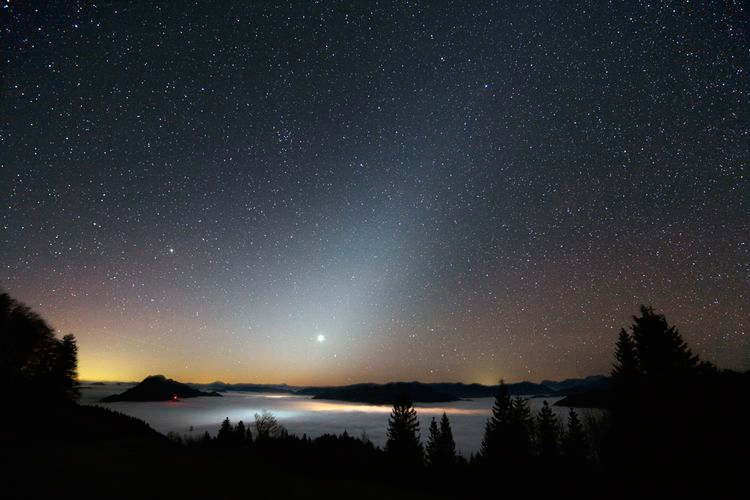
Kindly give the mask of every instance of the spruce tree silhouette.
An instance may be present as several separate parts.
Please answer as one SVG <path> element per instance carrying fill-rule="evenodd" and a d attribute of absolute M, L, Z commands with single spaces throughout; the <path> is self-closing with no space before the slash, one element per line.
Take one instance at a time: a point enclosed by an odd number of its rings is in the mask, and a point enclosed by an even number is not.
<path fill-rule="evenodd" d="M 632 484 L 633 488 L 643 488 L 637 494 L 658 487 L 689 492 L 685 485 L 673 479 L 676 472 L 695 475 L 714 468 L 719 459 L 708 460 L 716 446 L 717 431 L 734 411 L 714 395 L 722 391 L 720 386 L 716 384 L 718 372 L 712 364 L 701 360 L 689 348 L 676 327 L 669 324 L 663 315 L 655 313 L 653 308 L 641 305 L 640 316 L 634 316 L 629 333 L 621 329 L 615 354 L 617 362 L 611 372 L 617 386 L 612 411 L 613 439 L 614 446 L 609 467 L 623 470 L 640 480 Z M 665 466 L 672 470 L 666 474 Z"/>
<path fill-rule="evenodd" d="M 66 334 L 56 346 L 55 362 L 53 370 L 55 383 L 58 392 L 73 400 L 77 400 L 80 396 L 80 392 L 77 381 L 78 377 L 77 370 L 77 354 L 78 350 L 75 338 L 72 334 Z"/>
<path fill-rule="evenodd" d="M 638 372 L 644 376 L 651 378 L 686 374 L 697 367 L 699 363 L 699 357 L 693 354 L 684 341 L 676 327 L 669 325 L 663 315 L 657 314 L 649 307 L 641 305 L 641 317 L 633 317 L 634 323 L 631 328 L 633 341 L 636 351 Z"/>
<path fill-rule="evenodd" d="M 427 466 L 434 469 L 439 463 L 439 451 L 440 431 L 434 417 L 432 417 L 429 428 L 428 440 L 425 449 L 425 461 Z"/>
<path fill-rule="evenodd" d="M 539 463 L 542 473 L 553 476 L 557 474 L 558 470 L 560 454 L 560 434 L 561 426 L 559 421 L 545 399 L 537 417 L 537 436 Z"/>
<path fill-rule="evenodd" d="M 586 473 L 589 464 L 590 452 L 587 437 L 585 431 L 578 415 L 574 408 L 570 408 L 567 423 L 567 429 L 563 441 L 563 451 L 566 467 L 570 472 L 577 473 Z"/>
<path fill-rule="evenodd" d="M 217 435 L 216 439 L 217 443 L 223 446 L 227 446 L 231 445 L 234 428 L 230 421 L 228 417 L 223 420 Z"/>
<path fill-rule="evenodd" d="M 246 444 L 246 431 L 244 423 L 241 419 L 234 428 L 233 435 L 233 444 L 237 447 L 244 447 Z"/>
<path fill-rule="evenodd" d="M 533 420 L 526 400 L 521 398 L 511 398 L 507 388 L 501 379 L 492 410 L 492 414 L 486 425 L 481 451 L 481 457 L 487 471 L 499 472 L 509 477 L 523 478 L 530 473 L 533 459 Z"/>
<path fill-rule="evenodd" d="M 456 464 L 457 460 L 455 443 L 450 422 L 445 412 L 443 412 L 440 423 L 439 436 L 437 450 L 438 448 L 437 458 L 440 469 L 447 470 L 453 468 Z"/>
<path fill-rule="evenodd" d="M 626 384 L 637 379 L 639 372 L 638 361 L 635 344 L 632 337 L 623 329 L 621 328 L 616 346 L 615 357 L 617 362 L 613 368 L 612 375 L 618 382 Z"/>
<path fill-rule="evenodd" d="M 495 396 L 495 401 L 492 408 L 492 413 L 486 424 L 480 454 L 483 461 L 491 465 L 499 464 L 501 462 L 502 452 L 510 425 L 511 411 L 511 400 L 509 392 L 502 379 Z"/>
<path fill-rule="evenodd" d="M 213 440 L 207 430 L 203 435 L 201 439 L 201 445 L 204 446 L 210 446 Z"/>
<path fill-rule="evenodd" d="M 533 440 L 534 430 L 534 420 L 529 409 L 527 400 L 521 397 L 517 397 L 512 400 L 510 417 L 511 418 L 508 439 L 508 458 L 512 457 L 510 468 L 513 474 L 526 474 L 530 472 L 534 456 L 534 444 Z"/>
<path fill-rule="evenodd" d="M 409 397 L 406 393 L 400 393 L 394 400 L 392 411 L 388 422 L 387 439 L 385 450 L 389 458 L 391 465 L 405 473 L 414 472 L 423 465 L 423 451 L 419 436 L 419 425 L 416 412 Z"/>

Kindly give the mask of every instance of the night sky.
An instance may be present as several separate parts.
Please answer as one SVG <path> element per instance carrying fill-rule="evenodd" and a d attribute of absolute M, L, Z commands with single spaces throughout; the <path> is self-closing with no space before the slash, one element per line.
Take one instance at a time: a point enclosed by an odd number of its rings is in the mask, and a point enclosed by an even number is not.
<path fill-rule="evenodd" d="M 750 369 L 750 16 L 745 2 L 423 2 L 312 1 L 200 2 L 39 2 L 2 0 L 0 15 L 0 286 L 41 314 L 59 333 L 75 333 L 79 344 L 79 371 L 82 379 L 133 380 L 158 372 L 181 380 L 313 384 L 400 380 L 483 382 L 554 379 L 610 372 L 617 333 L 644 302 L 667 316 L 697 353 L 725 368 Z"/>

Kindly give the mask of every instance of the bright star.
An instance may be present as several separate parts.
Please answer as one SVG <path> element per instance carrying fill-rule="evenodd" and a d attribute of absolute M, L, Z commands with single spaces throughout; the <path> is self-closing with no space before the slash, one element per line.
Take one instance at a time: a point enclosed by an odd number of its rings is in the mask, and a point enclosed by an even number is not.
<path fill-rule="evenodd" d="M 326 339 L 325 340 L 325 335 L 321 334 L 320 334 L 318 335 L 317 336 L 317 341 L 320 343 L 324 342 Z"/>

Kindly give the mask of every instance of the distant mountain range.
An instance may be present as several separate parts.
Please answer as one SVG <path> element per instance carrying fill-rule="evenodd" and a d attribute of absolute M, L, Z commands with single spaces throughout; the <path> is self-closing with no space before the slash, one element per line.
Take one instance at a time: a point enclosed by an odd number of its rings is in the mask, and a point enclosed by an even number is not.
<path fill-rule="evenodd" d="M 460 398 L 446 392 L 443 392 L 429 384 L 424 384 L 416 382 L 398 382 L 383 384 L 358 384 L 341 387 L 329 388 L 312 388 L 303 389 L 297 393 L 312 395 L 314 399 L 324 399 L 375 404 L 392 404 L 396 396 L 403 392 L 407 393 L 414 402 L 445 402 L 456 401 Z"/>
<path fill-rule="evenodd" d="M 495 396 L 498 385 L 489 386 L 480 384 L 446 383 L 398 382 L 385 384 L 358 384 L 335 387 L 308 387 L 295 391 L 295 394 L 313 396 L 314 399 L 324 399 L 377 404 L 390 404 L 397 393 L 402 391 L 407 392 L 414 402 L 447 402 L 455 400 Z M 559 382 L 545 381 L 541 383 L 524 382 L 505 384 L 511 395 L 538 396 L 566 396 L 596 390 L 601 390 L 611 386 L 611 378 L 604 376 L 592 376 L 580 379 L 567 379 Z"/>
<path fill-rule="evenodd" d="M 278 393 L 311 396 L 315 399 L 320 399 L 377 404 L 391 404 L 398 393 L 405 392 L 410 396 L 413 402 L 428 403 L 456 401 L 462 399 L 493 397 L 497 391 L 498 385 L 450 383 L 393 382 L 384 384 L 366 383 L 341 386 L 326 386 L 296 387 L 285 384 L 228 384 L 218 381 L 207 384 L 184 384 L 167 378 L 162 375 L 148 376 L 142 382 L 120 394 L 104 398 L 102 402 L 129 401 L 159 401 L 173 399 L 175 395 L 179 398 L 203 396 L 219 396 L 218 392 L 227 392 Z M 575 395 L 608 390 L 612 386 L 611 378 L 602 375 L 559 381 L 544 380 L 540 383 L 524 382 L 505 384 L 511 395 L 526 396 L 570 397 L 576 402 Z"/>
<path fill-rule="evenodd" d="M 204 390 L 222 392 L 228 392 L 232 391 L 245 392 L 270 393 L 296 393 L 300 388 L 287 385 L 288 384 L 252 384 L 248 383 L 228 384 L 220 381 L 216 381 L 208 384 L 199 384 L 191 383 L 190 386 L 200 388 Z"/>

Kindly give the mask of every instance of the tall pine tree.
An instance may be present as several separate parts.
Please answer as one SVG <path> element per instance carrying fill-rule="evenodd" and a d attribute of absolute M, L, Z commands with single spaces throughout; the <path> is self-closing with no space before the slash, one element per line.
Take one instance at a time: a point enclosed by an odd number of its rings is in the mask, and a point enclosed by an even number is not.
<path fill-rule="evenodd" d="M 636 351 L 636 347 L 632 337 L 623 329 L 621 328 L 616 346 L 615 357 L 617 362 L 613 368 L 612 375 L 619 383 L 628 383 L 636 380 L 639 373 L 638 361 Z"/>
<path fill-rule="evenodd" d="M 429 434 L 428 443 L 426 447 L 426 459 L 427 465 L 440 474 L 444 474 L 450 471 L 456 464 L 457 460 L 455 443 L 449 420 L 445 411 L 441 418 L 439 428 L 434 417 L 432 418 L 429 429 Z"/>
<path fill-rule="evenodd" d="M 537 438 L 539 462 L 540 466 L 545 473 L 555 473 L 558 467 L 560 450 L 560 423 L 545 399 L 537 417 Z"/>
<path fill-rule="evenodd" d="M 416 412 L 408 395 L 402 392 L 395 398 L 392 411 L 388 422 L 387 439 L 385 450 L 392 464 L 404 472 L 408 472 L 421 467 L 423 460 L 423 451 L 419 436 L 419 425 Z"/>
<path fill-rule="evenodd" d="M 434 417 L 432 417 L 429 428 L 428 440 L 425 449 L 425 457 L 426 465 L 434 469 L 439 463 L 439 450 L 441 434 L 436 421 Z"/>
<path fill-rule="evenodd" d="M 481 451 L 482 461 L 489 467 L 499 467 L 503 471 L 513 476 L 529 472 L 533 456 L 533 420 L 526 400 L 521 398 L 511 398 L 508 389 L 501 380 L 492 410 L 492 414 L 486 425 Z"/>
<path fill-rule="evenodd" d="M 228 446 L 232 442 L 232 438 L 234 430 L 234 428 L 230 421 L 228 417 L 223 420 L 217 435 L 216 441 L 223 446 Z"/>
<path fill-rule="evenodd" d="M 523 398 L 517 397 L 513 399 L 511 406 L 511 417 L 508 443 L 509 441 L 508 459 L 510 466 L 514 473 L 525 473 L 529 471 L 532 464 L 534 452 L 534 420 L 529 409 L 527 400 Z"/>
<path fill-rule="evenodd" d="M 448 468 L 455 466 L 457 460 L 456 451 L 456 447 L 450 423 L 446 413 L 444 412 L 441 418 L 440 425 L 440 431 L 438 443 L 438 456 L 441 467 Z"/>
<path fill-rule="evenodd" d="M 52 375 L 54 382 L 53 382 L 60 394 L 69 399 L 78 399 L 80 392 L 78 387 L 77 360 L 77 353 L 78 351 L 75 338 L 72 334 L 64 335 L 61 341 L 58 341 L 55 347 L 55 360 Z"/>
<path fill-rule="evenodd" d="M 663 315 L 656 314 L 651 307 L 641 305 L 641 317 L 633 316 L 632 334 L 638 361 L 639 371 L 647 377 L 658 377 L 685 374 L 696 368 L 699 363 L 699 358 L 693 354 L 684 341 L 676 327 L 669 325 Z"/>
<path fill-rule="evenodd" d="M 590 456 L 590 451 L 585 431 L 578 415 L 574 408 L 570 408 L 568 417 L 567 428 L 563 442 L 563 451 L 566 467 L 572 472 L 582 472 L 588 467 Z"/>
<path fill-rule="evenodd" d="M 504 445 L 504 439 L 507 435 L 510 423 L 511 405 L 511 398 L 508 390 L 503 381 L 501 380 L 496 393 L 491 415 L 486 424 L 480 453 L 482 460 L 488 464 L 495 464 L 500 462 L 502 449 Z"/>
<path fill-rule="evenodd" d="M 233 444 L 238 447 L 243 447 L 246 443 L 246 429 L 243 421 L 241 419 L 233 430 Z"/>

